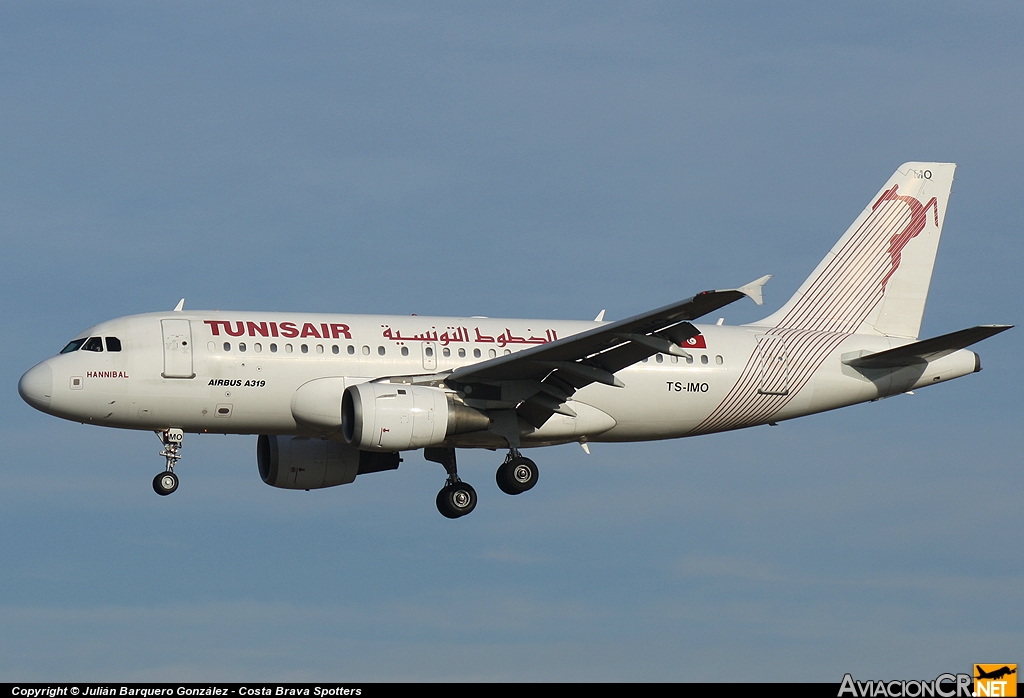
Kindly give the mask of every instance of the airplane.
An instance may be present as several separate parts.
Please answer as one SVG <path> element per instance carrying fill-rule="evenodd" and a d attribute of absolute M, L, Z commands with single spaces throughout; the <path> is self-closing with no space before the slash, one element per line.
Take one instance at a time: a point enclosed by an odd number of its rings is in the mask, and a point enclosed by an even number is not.
<path fill-rule="evenodd" d="M 537 485 L 538 467 L 521 449 L 577 442 L 589 453 L 589 443 L 673 439 L 763 425 L 913 391 L 981 370 L 980 357 L 965 347 L 1009 329 L 1011 325 L 982 325 L 923 340 L 918 337 L 955 167 L 953 163 L 910 162 L 902 164 L 791 298 L 763 320 L 738 326 L 692 322 L 744 297 L 761 305 L 765 276 L 738 288 L 710 291 L 617 321 L 582 321 L 210 311 L 185 312 L 183 299 L 173 311 L 127 316 L 104 322 L 78 334 L 61 352 L 29 369 L 19 381 L 19 393 L 32 408 L 79 423 L 157 432 L 166 466 L 152 481 L 155 492 L 167 496 L 178 488 L 177 466 L 185 433 L 257 434 L 257 464 L 262 481 L 277 488 L 309 490 L 351 483 L 360 475 L 396 469 L 405 451 L 423 449 L 425 458 L 443 466 L 448 476 L 435 501 L 442 516 L 455 519 L 476 507 L 477 491 L 459 477 L 455 449 L 508 450 L 495 481 L 505 494 L 520 495 Z"/>
<path fill-rule="evenodd" d="M 975 665 L 976 679 L 991 679 L 998 680 L 1003 678 L 1006 676 L 1016 673 L 1016 668 L 1011 669 L 1009 666 L 1005 665 L 998 669 L 988 672 L 984 671 L 981 667 L 981 665 Z"/>

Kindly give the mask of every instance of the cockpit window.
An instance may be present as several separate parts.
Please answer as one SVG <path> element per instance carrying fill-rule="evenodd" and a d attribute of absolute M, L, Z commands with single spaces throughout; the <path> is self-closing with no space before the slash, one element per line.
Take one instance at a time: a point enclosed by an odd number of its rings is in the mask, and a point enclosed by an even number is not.
<path fill-rule="evenodd" d="M 83 351 L 103 352 L 102 338 L 98 337 L 90 337 L 86 342 L 82 348 Z"/>
<path fill-rule="evenodd" d="M 106 347 L 107 352 L 120 352 L 122 348 L 119 338 L 115 337 L 105 337 Z"/>
<path fill-rule="evenodd" d="M 86 342 L 86 338 L 80 338 L 71 341 L 65 348 L 60 351 L 60 354 L 64 354 L 69 353 L 76 351 Z"/>

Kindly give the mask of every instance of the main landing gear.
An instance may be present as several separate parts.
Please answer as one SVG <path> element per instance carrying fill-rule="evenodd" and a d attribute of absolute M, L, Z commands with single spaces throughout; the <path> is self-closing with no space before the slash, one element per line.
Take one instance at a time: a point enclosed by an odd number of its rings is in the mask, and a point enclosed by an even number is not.
<path fill-rule="evenodd" d="M 440 490 L 436 498 L 436 504 L 439 511 L 443 516 L 452 519 L 458 518 L 472 512 L 477 502 L 477 495 L 474 488 L 460 479 L 457 472 L 455 449 L 451 448 L 424 448 L 424 455 L 425 459 L 442 464 L 448 475 L 445 486 Z"/>
<path fill-rule="evenodd" d="M 449 448 L 424 448 L 424 457 L 428 460 L 443 465 L 448 475 L 445 486 L 439 491 L 436 500 L 437 508 L 442 515 L 452 520 L 473 512 L 477 502 L 477 495 L 474 488 L 460 479 L 457 472 L 455 449 Z M 538 468 L 533 461 L 522 456 L 517 449 L 512 448 L 501 466 L 497 470 L 496 481 L 499 488 L 507 494 L 518 495 L 530 489 L 536 484 L 538 477 Z"/>
<path fill-rule="evenodd" d="M 164 446 L 159 455 L 166 457 L 166 466 L 164 471 L 156 475 L 153 481 L 154 491 L 162 497 L 172 493 L 178 488 L 179 480 L 173 470 L 177 462 L 181 457 L 180 452 L 183 441 L 183 430 L 176 428 L 170 428 L 157 434 Z"/>
<path fill-rule="evenodd" d="M 504 462 L 498 469 L 496 473 L 496 481 L 499 488 L 505 493 L 511 495 L 518 495 L 534 487 L 538 478 L 538 470 L 536 464 L 531 460 L 521 455 L 518 450 L 513 448 L 509 452 Z"/>

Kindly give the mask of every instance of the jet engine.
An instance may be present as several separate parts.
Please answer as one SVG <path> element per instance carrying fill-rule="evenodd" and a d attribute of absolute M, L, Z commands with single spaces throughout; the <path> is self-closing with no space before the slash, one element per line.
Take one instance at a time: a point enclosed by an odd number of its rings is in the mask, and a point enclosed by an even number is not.
<path fill-rule="evenodd" d="M 375 451 L 400 451 L 440 445 L 451 435 L 486 430 L 491 422 L 487 415 L 458 401 L 453 394 L 434 387 L 372 382 L 350 386 L 345 390 L 342 400 L 342 432 L 348 444 L 359 449 L 371 449 Z"/>
<path fill-rule="evenodd" d="M 275 487 L 289 489 L 316 489 L 351 483 L 358 474 L 397 469 L 401 460 L 398 453 L 386 453 L 361 451 L 346 444 L 317 438 L 295 437 L 281 437 L 274 435 L 260 435 L 257 444 L 257 458 L 260 476 L 264 483 Z"/>

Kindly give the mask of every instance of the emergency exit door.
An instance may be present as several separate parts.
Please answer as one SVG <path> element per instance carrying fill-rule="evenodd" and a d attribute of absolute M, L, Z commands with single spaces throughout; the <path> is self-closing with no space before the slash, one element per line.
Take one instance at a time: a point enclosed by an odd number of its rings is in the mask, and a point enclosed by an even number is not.
<path fill-rule="evenodd" d="M 437 371 L 437 348 L 435 343 L 431 342 L 426 342 L 422 344 L 422 364 L 424 369 L 430 371 Z"/>
<path fill-rule="evenodd" d="M 161 321 L 162 327 L 164 368 L 162 374 L 163 378 L 194 378 L 191 331 L 189 319 L 165 319 Z"/>

